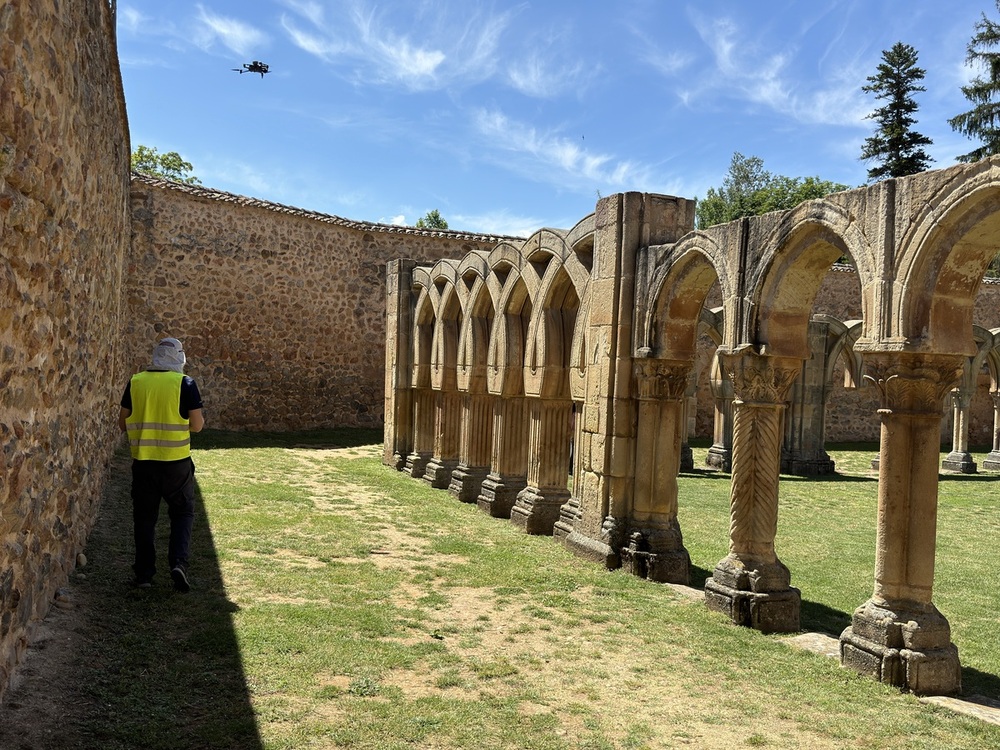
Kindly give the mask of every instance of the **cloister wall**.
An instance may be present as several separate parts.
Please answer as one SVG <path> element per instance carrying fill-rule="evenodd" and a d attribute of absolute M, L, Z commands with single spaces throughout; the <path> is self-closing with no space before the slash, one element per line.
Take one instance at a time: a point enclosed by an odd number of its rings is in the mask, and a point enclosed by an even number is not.
<path fill-rule="evenodd" d="M 199 187 L 134 175 L 132 185 L 133 240 L 127 268 L 127 338 L 135 346 L 128 366 L 141 370 L 157 337 L 171 335 L 183 340 L 189 363 L 187 372 L 200 383 L 209 427 L 225 429 L 293 430 L 339 426 L 381 427 L 383 418 L 386 260 L 402 255 L 425 263 L 442 257 L 460 258 L 471 250 L 492 248 L 503 238 L 452 231 L 433 231 L 357 222 Z"/>
<path fill-rule="evenodd" d="M 129 138 L 115 44 L 113 15 L 108 3 L 87 0 L 7 0 L 0 7 L 0 224 L 0 694 L 6 687 L 13 667 L 25 649 L 33 623 L 47 612 L 57 588 L 66 581 L 91 527 L 117 433 L 112 411 L 123 370 L 121 323 L 121 271 L 129 236 L 128 195 Z"/>

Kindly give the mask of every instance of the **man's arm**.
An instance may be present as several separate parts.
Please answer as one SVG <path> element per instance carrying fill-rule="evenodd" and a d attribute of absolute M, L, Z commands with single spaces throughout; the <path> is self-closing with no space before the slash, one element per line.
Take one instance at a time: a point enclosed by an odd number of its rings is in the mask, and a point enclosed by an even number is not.
<path fill-rule="evenodd" d="M 131 410 L 126 408 L 122 407 L 119 414 L 118 421 L 118 426 L 122 432 L 127 432 L 126 418 L 131 415 Z"/>
<path fill-rule="evenodd" d="M 199 432 L 203 429 L 205 421 L 204 420 L 203 409 L 193 409 L 189 411 L 189 428 L 190 432 L 195 433 Z"/>

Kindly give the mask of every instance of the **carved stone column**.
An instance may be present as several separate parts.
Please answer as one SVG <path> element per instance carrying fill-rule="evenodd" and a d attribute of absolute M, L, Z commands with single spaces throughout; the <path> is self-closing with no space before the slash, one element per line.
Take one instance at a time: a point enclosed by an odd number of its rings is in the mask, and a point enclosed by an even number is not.
<path fill-rule="evenodd" d="M 559 517 L 553 528 L 553 537 L 564 541 L 573 531 L 575 525 L 582 515 L 580 499 L 582 495 L 585 458 L 586 453 L 583 449 L 584 432 L 582 415 L 583 403 L 575 403 L 572 412 L 571 420 L 573 437 L 572 450 L 572 487 L 569 498 L 560 508 Z"/>
<path fill-rule="evenodd" d="M 462 502 L 476 502 L 481 490 L 482 484 L 490 469 L 493 419 L 492 397 L 486 394 L 466 394 L 463 398 L 461 427 L 459 445 L 459 463 L 452 473 L 448 490 Z"/>
<path fill-rule="evenodd" d="M 713 438 L 713 445 L 709 448 L 706 458 L 706 465 L 726 472 L 731 471 L 732 465 L 733 417 L 733 384 L 727 376 L 721 363 L 717 361 L 713 366 L 711 379 L 712 391 L 715 398 L 715 408 Z"/>
<path fill-rule="evenodd" d="M 527 485 L 518 494 L 510 515 L 511 521 L 529 534 L 552 534 L 554 525 L 560 518 L 560 508 L 571 496 L 568 488 L 571 436 L 572 401 L 564 399 L 530 398 L 528 402 L 528 452 Z"/>
<path fill-rule="evenodd" d="M 495 517 L 508 518 L 518 493 L 526 486 L 527 462 L 527 429 L 525 415 L 525 400 L 522 396 L 494 398 L 491 461 L 491 470 L 484 480 L 477 502 L 479 508 Z"/>
<path fill-rule="evenodd" d="M 992 449 L 983 460 L 983 468 L 991 471 L 1000 470 L 1000 392 L 990 392 L 994 403 L 994 421 Z"/>
<path fill-rule="evenodd" d="M 835 472 L 835 463 L 825 451 L 825 409 L 828 392 L 827 373 L 827 342 L 829 323 L 814 320 L 809 323 L 809 343 L 812 356 L 803 362 L 800 376 L 793 383 L 785 416 L 785 427 L 781 468 L 782 473 L 804 476 L 829 475 Z"/>
<path fill-rule="evenodd" d="M 414 390 L 413 399 L 413 420 L 414 432 L 412 452 L 407 456 L 404 469 L 411 477 L 418 478 L 423 477 L 429 462 L 433 456 L 434 448 L 434 432 L 436 409 L 436 395 L 434 391 L 426 388 Z"/>
<path fill-rule="evenodd" d="M 840 636 L 841 664 L 886 683 L 924 694 L 948 694 L 961 690 L 959 653 L 950 640 L 950 624 L 932 603 L 935 553 L 940 425 L 944 396 L 961 375 L 963 356 L 894 353 L 868 356 L 869 375 L 864 376 L 879 388 L 882 404 L 878 412 L 881 422 L 875 579 L 873 596 L 853 614 L 852 623 Z"/>
<path fill-rule="evenodd" d="M 956 388 L 951 391 L 953 406 L 952 450 L 942 462 L 941 466 L 942 470 L 971 474 L 977 473 L 977 465 L 972 455 L 969 451 L 969 424 L 971 399 L 973 394 L 964 388 Z"/>
<path fill-rule="evenodd" d="M 459 393 L 451 391 L 437 391 L 435 401 L 434 444 L 433 455 L 426 467 L 424 477 L 435 488 L 444 489 L 448 487 L 451 480 L 453 470 L 457 467 L 459 459 L 459 439 L 461 427 L 461 398 Z"/>
<path fill-rule="evenodd" d="M 683 436 L 686 431 L 685 405 L 690 363 L 651 359 L 638 359 L 633 362 L 638 400 L 638 411 L 633 502 L 629 518 L 628 545 L 621 550 L 622 567 L 633 574 L 655 581 L 688 584 L 690 576 L 690 557 L 684 546 L 680 527 L 677 519 L 678 501 L 677 473 L 680 465 Z"/>
<path fill-rule="evenodd" d="M 747 347 L 721 357 L 734 387 L 734 414 L 731 503 L 730 552 L 716 567 L 712 578 L 705 583 L 706 602 L 710 609 L 727 614 L 736 623 L 766 632 L 791 632 L 799 629 L 800 592 L 790 586 L 790 573 L 775 555 L 774 542 L 777 528 L 780 451 L 783 432 L 782 418 L 788 390 L 801 368 L 801 359 L 759 355 Z"/>

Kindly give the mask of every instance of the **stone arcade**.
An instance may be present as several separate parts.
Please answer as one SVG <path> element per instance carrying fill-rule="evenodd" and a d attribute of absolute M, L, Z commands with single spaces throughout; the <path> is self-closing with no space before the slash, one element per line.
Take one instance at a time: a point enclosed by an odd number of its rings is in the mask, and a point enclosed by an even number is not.
<path fill-rule="evenodd" d="M 767 632 L 793 632 L 799 628 L 800 595 L 774 548 L 783 447 L 786 470 L 817 474 L 830 469 L 823 447 L 823 403 L 833 361 L 843 358 L 848 380 L 865 382 L 879 397 L 870 419 L 881 423 L 874 588 L 840 638 L 843 665 L 921 694 L 948 694 L 960 690 L 960 664 L 947 619 L 933 604 L 939 448 L 945 400 L 955 409 L 952 469 L 968 471 L 968 396 L 984 363 L 990 368 L 990 391 L 997 396 L 996 333 L 972 324 L 975 298 L 1000 232 L 1000 159 L 908 177 L 829 196 L 789 210 L 693 232 L 693 200 L 627 192 L 599 200 L 596 211 L 568 231 L 541 230 L 526 241 L 425 266 L 399 259 L 387 269 L 385 460 L 533 533 L 553 535 L 582 556 L 657 581 L 688 582 L 689 560 L 678 522 L 678 473 L 684 454 L 688 399 L 700 332 L 715 327 L 719 363 L 712 378 L 718 398 L 714 455 L 732 471 L 729 554 L 719 562 L 705 588 L 706 604 L 738 623 Z M 853 260 L 861 287 L 861 320 L 843 323 L 811 312 L 825 272 L 843 255 Z M 710 293 L 721 295 L 721 309 L 705 309 Z"/>

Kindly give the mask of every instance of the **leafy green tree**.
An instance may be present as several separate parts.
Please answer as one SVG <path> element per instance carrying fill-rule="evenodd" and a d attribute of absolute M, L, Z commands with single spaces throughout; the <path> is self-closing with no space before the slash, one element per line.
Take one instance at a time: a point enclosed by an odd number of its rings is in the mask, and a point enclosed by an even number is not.
<path fill-rule="evenodd" d="M 438 209 L 433 209 L 417 221 L 416 227 L 420 228 L 435 229 L 448 229 L 448 223 L 441 215 Z"/>
<path fill-rule="evenodd" d="M 925 78 L 926 71 L 916 66 L 918 52 L 911 46 L 898 41 L 891 49 L 882 52 L 882 62 L 878 65 L 876 75 L 867 77 L 868 85 L 862 86 L 862 91 L 875 94 L 876 99 L 886 102 L 867 117 L 879 124 L 875 134 L 865 140 L 860 157 L 864 161 L 873 161 L 877 164 L 868 170 L 869 181 L 912 174 L 926 170 L 933 159 L 921 148 L 932 143 L 931 139 L 913 130 L 917 105 L 913 98 L 912 93 L 926 91 L 918 82 Z"/>
<path fill-rule="evenodd" d="M 705 198 L 698 201 L 696 209 L 697 228 L 702 229 L 744 217 L 793 208 L 803 201 L 822 197 L 830 193 L 848 189 L 847 185 L 821 180 L 817 177 L 795 178 L 772 174 L 766 170 L 762 159 L 755 156 L 747 157 L 736 151 L 732 157 L 729 170 L 720 189 L 710 188 Z"/>
<path fill-rule="evenodd" d="M 139 173 L 167 179 L 186 184 L 202 184 L 196 176 L 189 174 L 193 169 L 192 164 L 184 160 L 178 153 L 173 151 L 160 154 L 156 149 L 139 144 L 131 155 L 131 169 Z"/>
<path fill-rule="evenodd" d="M 1000 153 L 1000 49 L 1000 24 L 987 18 L 985 12 L 975 26 L 976 32 L 967 45 L 966 63 L 985 69 L 985 77 L 979 74 L 967 85 L 961 87 L 961 91 L 973 106 L 970 110 L 954 117 L 948 121 L 952 129 L 970 138 L 978 139 L 982 145 L 963 155 L 957 157 L 957 161 L 969 163 Z M 996 0 L 997 9 L 1000 10 L 1000 0 Z"/>

